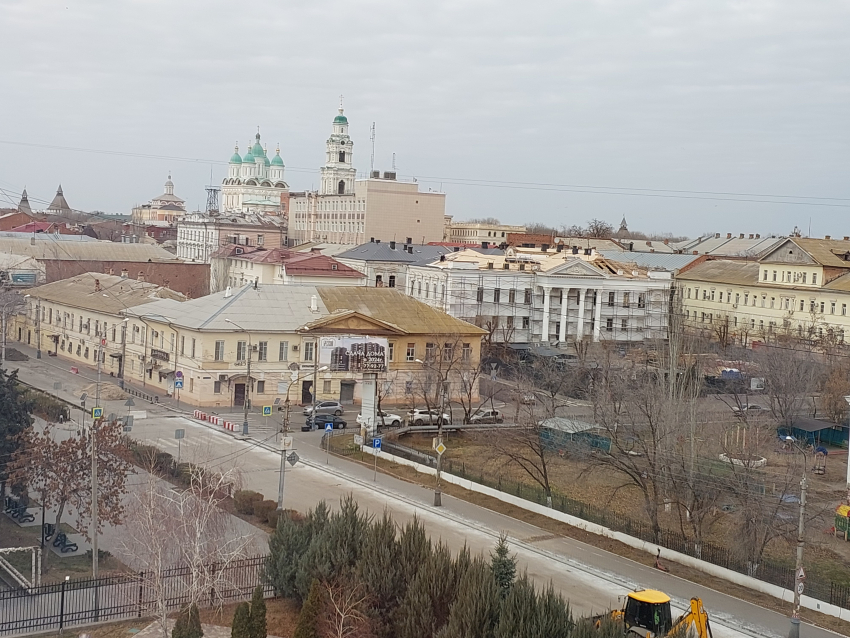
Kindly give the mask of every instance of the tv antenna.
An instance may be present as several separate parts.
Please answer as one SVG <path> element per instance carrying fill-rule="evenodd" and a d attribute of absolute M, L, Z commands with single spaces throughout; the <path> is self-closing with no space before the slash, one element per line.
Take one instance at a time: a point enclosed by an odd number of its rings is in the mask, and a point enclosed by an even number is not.
<path fill-rule="evenodd" d="M 374 171 L 375 151 L 376 126 L 374 121 L 371 126 L 370 133 L 371 147 L 371 154 L 370 175 Z"/>
<path fill-rule="evenodd" d="M 395 172 L 396 170 L 396 154 L 397 153 L 393 152 L 392 157 L 392 171 Z"/>

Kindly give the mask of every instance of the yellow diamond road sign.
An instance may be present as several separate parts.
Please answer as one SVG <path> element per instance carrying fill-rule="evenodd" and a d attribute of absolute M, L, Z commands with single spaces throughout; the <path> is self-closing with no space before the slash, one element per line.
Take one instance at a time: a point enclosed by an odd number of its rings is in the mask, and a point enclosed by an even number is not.
<path fill-rule="evenodd" d="M 441 442 L 440 441 L 435 448 L 436 452 L 440 455 L 442 455 L 446 450 L 447 449 L 445 445 Z"/>

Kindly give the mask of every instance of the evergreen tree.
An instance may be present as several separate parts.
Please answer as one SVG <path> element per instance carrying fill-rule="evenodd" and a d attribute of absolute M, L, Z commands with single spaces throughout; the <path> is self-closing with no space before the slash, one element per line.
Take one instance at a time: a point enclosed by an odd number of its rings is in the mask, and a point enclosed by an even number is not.
<path fill-rule="evenodd" d="M 401 588 L 398 596 L 403 597 L 406 592 L 406 588 L 412 583 L 421 566 L 425 564 L 431 552 L 431 546 L 423 525 L 416 516 L 405 525 L 399 537 L 399 564 Z"/>
<path fill-rule="evenodd" d="M 181 609 L 175 621 L 175 623 L 172 629 L 172 638 L 186 638 L 188 619 L 188 609 Z"/>
<path fill-rule="evenodd" d="M 302 607 L 296 627 L 292 638 L 318 638 L 318 621 L 322 606 L 322 587 L 318 580 L 314 579 L 311 584 L 308 595 Z"/>
<path fill-rule="evenodd" d="M 299 596 L 299 591 L 296 586 L 296 578 L 300 561 L 309 548 L 312 541 L 327 525 L 329 517 L 329 511 L 325 502 L 321 500 L 315 508 L 309 511 L 304 521 L 294 521 L 288 513 L 279 517 L 277 527 L 269 540 L 270 554 L 265 571 L 266 577 L 279 595 L 287 597 Z"/>
<path fill-rule="evenodd" d="M 192 603 L 189 608 L 185 636 L 182 638 L 203 638 L 203 632 L 200 621 L 199 610 L 196 604 Z"/>
<path fill-rule="evenodd" d="M 373 521 L 364 540 L 364 544 L 357 568 L 359 578 L 374 601 L 369 613 L 373 621 L 373 631 L 378 638 L 391 638 L 391 615 L 400 602 L 399 593 L 401 589 L 399 561 L 400 550 L 396 536 L 396 527 L 392 518 L 386 510 L 380 521 Z"/>
<path fill-rule="evenodd" d="M 506 535 L 502 533 L 496 546 L 494 552 L 491 552 L 491 569 L 496 582 L 500 590 L 501 597 L 504 599 L 509 592 L 514 582 L 516 571 L 516 557 L 510 555 Z"/>
<path fill-rule="evenodd" d="M 511 587 L 502 602 L 498 627 L 496 634 L 497 638 L 536 638 L 544 636 L 548 638 L 549 634 L 539 633 L 538 610 L 538 598 L 533 586 L 524 573 Z"/>
<path fill-rule="evenodd" d="M 231 638 L 251 638 L 250 633 L 250 612 L 248 602 L 242 602 L 237 605 L 232 623 L 231 632 Z"/>
<path fill-rule="evenodd" d="M 266 603 L 265 603 L 263 585 L 258 585 L 254 590 L 250 607 L 250 634 L 249 638 L 267 638 Z"/>
<path fill-rule="evenodd" d="M 422 568 L 408 588 L 404 599 L 395 614 L 395 635 L 399 638 L 420 638 L 434 635 L 437 624 L 434 614 L 430 590 L 430 574 Z"/>
<path fill-rule="evenodd" d="M 13 454 L 21 445 L 20 435 L 34 422 L 30 414 L 32 410 L 32 402 L 27 400 L 21 391 L 18 383 L 17 370 L 10 373 L 0 368 L 0 486 L 5 487 L 8 478 L 7 471 L 7 464 L 11 461 Z"/>
<path fill-rule="evenodd" d="M 488 565 L 481 558 L 475 558 L 459 583 L 458 593 L 455 602 L 452 606 L 448 624 L 438 635 L 442 638 L 494 638 L 499 617 L 500 601 L 499 589 Z"/>
<path fill-rule="evenodd" d="M 570 638 L 575 625 L 573 621 L 569 606 L 562 596 L 556 593 L 551 583 L 538 599 L 537 610 L 539 635 L 554 638 Z M 622 626 L 619 632 L 622 636 Z"/>

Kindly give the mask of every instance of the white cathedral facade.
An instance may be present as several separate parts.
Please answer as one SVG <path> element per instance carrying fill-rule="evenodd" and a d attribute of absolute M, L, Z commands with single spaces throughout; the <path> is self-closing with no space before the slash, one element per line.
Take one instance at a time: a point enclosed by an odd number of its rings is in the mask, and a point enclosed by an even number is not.
<path fill-rule="evenodd" d="M 257 132 L 253 146 L 248 145 L 248 151 L 244 156 L 240 156 L 238 144 L 229 162 L 228 175 L 222 182 L 220 209 L 224 212 L 281 214 L 286 213 L 285 206 L 288 199 L 289 187 L 284 180 L 284 164 L 278 147 L 275 156 L 270 160 L 265 149 L 260 143 L 260 133 Z"/>

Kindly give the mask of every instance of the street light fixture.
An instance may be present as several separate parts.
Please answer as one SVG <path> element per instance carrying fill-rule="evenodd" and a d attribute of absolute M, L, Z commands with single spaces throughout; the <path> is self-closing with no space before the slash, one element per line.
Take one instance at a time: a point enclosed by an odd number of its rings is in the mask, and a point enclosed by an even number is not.
<path fill-rule="evenodd" d="M 799 616 L 801 597 L 804 585 L 803 557 L 804 539 L 805 515 L 807 484 L 806 470 L 807 464 L 805 451 L 797 445 L 794 436 L 786 436 L 785 440 L 790 447 L 803 455 L 803 474 L 800 484 L 801 488 L 797 542 L 795 571 L 794 594 L 794 606 L 790 620 L 791 624 L 789 632 L 789 638 L 799 638 L 800 620 Z"/>
<path fill-rule="evenodd" d="M 440 411 L 437 422 L 438 426 L 437 443 L 436 447 L 442 449 L 442 436 L 443 416 L 445 413 L 446 387 L 448 382 L 447 378 L 448 374 L 448 370 L 446 370 L 445 375 L 441 375 L 440 400 Z M 441 461 L 442 455 L 438 450 L 436 469 L 436 485 L 434 495 L 434 507 L 441 507 Z M 420 364 L 425 367 L 435 370 L 433 366 L 419 359 L 414 359 L 415 362 Z"/>
<path fill-rule="evenodd" d="M 252 345 L 250 333 L 237 323 L 229 319 L 225 319 L 225 321 L 235 326 L 247 335 L 248 341 L 247 364 L 247 372 L 245 386 L 245 392 L 243 400 L 243 423 L 242 432 L 243 436 L 247 436 L 249 431 L 248 420 L 249 401 L 251 381 L 251 365 Z"/>

